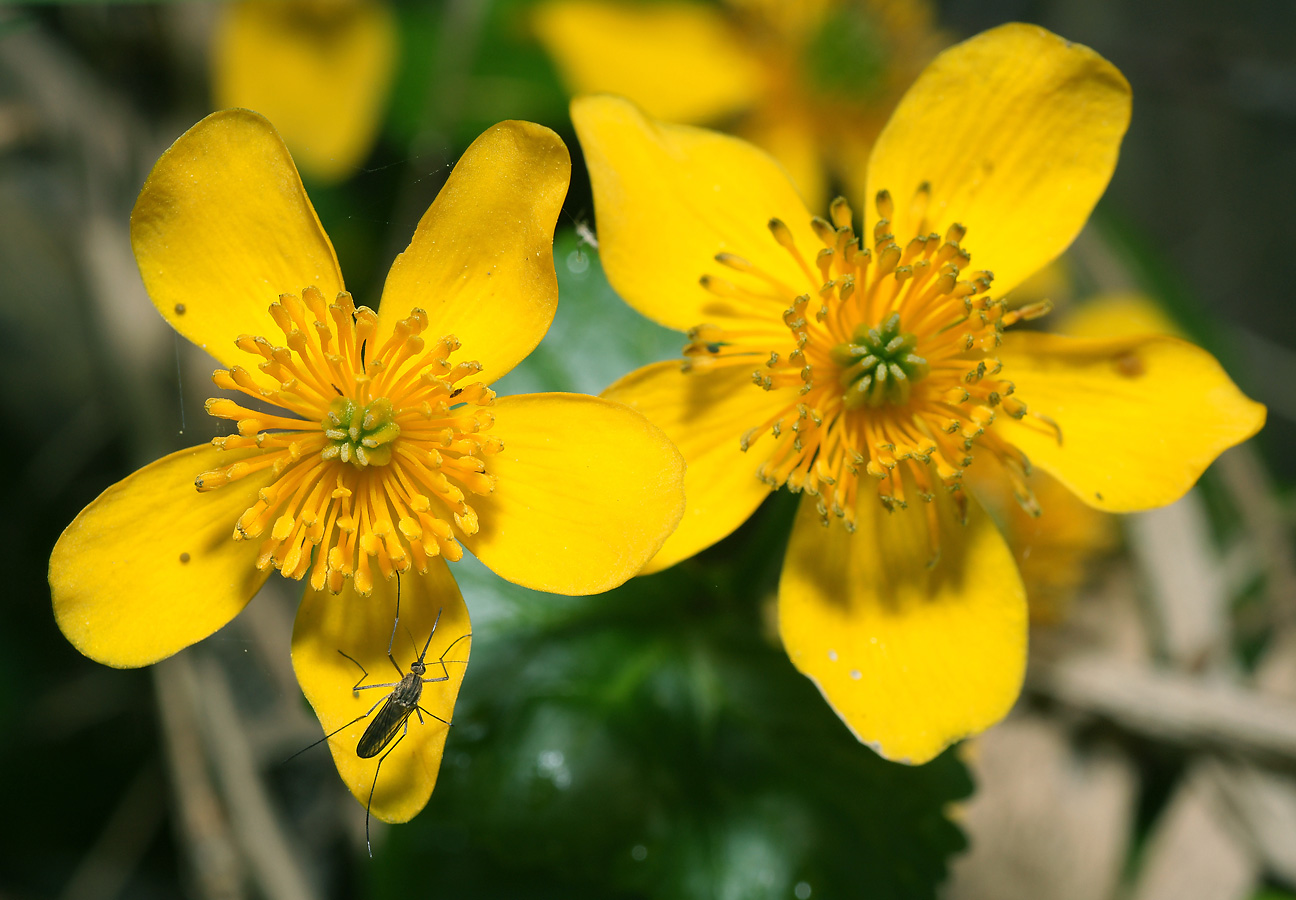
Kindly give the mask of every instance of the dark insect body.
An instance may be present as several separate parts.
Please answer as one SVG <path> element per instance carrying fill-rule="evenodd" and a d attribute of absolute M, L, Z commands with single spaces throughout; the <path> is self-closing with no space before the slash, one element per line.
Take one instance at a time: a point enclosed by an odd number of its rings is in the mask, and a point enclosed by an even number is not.
<path fill-rule="evenodd" d="M 461 640 L 471 637 L 471 633 L 459 637 L 448 646 L 434 665 L 440 665 L 444 674 L 434 677 L 424 677 L 427 670 L 425 659 L 442 613 L 439 609 L 422 652 L 411 664 L 408 672 L 403 671 L 392 655 L 395 635 L 399 627 L 400 585 L 398 573 L 396 613 L 387 653 L 388 658 L 400 677 L 398 682 L 364 685 L 369 674 L 360 662 L 339 649 L 338 653 L 359 667 L 363 675 L 352 688 L 353 695 L 363 690 L 386 688 L 393 689 L 362 714 L 326 735 L 318 743 L 325 741 L 378 711 L 363 733 L 356 747 L 357 757 L 368 760 L 380 754 L 366 805 L 366 846 L 372 858 L 369 824 L 371 803 L 382 763 L 408 733 L 408 721 L 411 715 L 417 715 L 422 724 L 424 713 L 449 727 L 449 722 L 419 705 L 424 684 L 449 681 L 447 662 L 466 662 L 445 659 L 445 655 Z"/>

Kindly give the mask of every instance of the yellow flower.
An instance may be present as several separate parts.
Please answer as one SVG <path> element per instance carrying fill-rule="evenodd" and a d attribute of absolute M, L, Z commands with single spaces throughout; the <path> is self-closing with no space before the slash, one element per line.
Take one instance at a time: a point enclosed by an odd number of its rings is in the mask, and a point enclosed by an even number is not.
<path fill-rule="evenodd" d="M 1209 353 L 1170 337 L 1087 340 L 1004 329 L 1047 308 L 1008 310 L 1000 297 L 1067 248 L 1109 181 L 1131 110 L 1128 83 L 1101 56 L 1036 27 L 1014 24 L 991 30 L 939 55 L 908 92 L 875 145 L 866 176 L 878 213 L 857 241 L 846 201 L 833 202 L 830 221 L 812 217 L 775 161 L 740 140 L 699 129 L 655 123 L 621 98 L 591 97 L 573 103 L 573 117 L 591 174 L 603 265 L 613 286 L 632 306 L 666 326 L 690 330 L 685 364 L 661 363 L 632 372 L 604 393 L 638 408 L 670 434 L 688 461 L 685 520 L 646 570 L 665 568 L 728 535 L 778 485 L 803 493 L 779 583 L 780 632 L 787 652 L 858 737 L 891 759 L 918 763 L 1002 718 L 1019 693 L 1026 653 L 1026 607 L 1014 557 L 977 502 L 960 488 L 964 469 L 983 460 L 1000 466 L 1028 510 L 1037 505 L 1025 480 L 1032 461 L 1096 509 L 1119 512 L 1166 504 L 1186 491 L 1215 456 L 1260 428 L 1265 409 L 1243 397 Z"/>
<path fill-rule="evenodd" d="M 444 560 L 459 560 L 462 544 L 503 577 L 535 589 L 572 594 L 602 592 L 630 578 L 657 551 L 682 514 L 683 461 L 661 431 L 622 404 L 578 394 L 537 394 L 496 399 L 488 385 L 526 357 L 547 330 L 558 302 L 551 237 L 570 177 L 568 150 L 550 129 L 509 121 L 487 130 L 464 154 L 387 277 L 380 312 L 355 306 L 288 152 L 269 122 L 253 112 L 230 110 L 209 115 L 168 149 L 151 172 L 132 214 L 131 238 L 143 280 L 156 307 L 176 330 L 222 362 L 214 382 L 233 395 L 208 400 L 208 412 L 234 424 L 234 432 L 155 461 L 104 492 L 62 533 L 50 560 L 50 579 L 57 624 L 83 654 L 111 666 L 142 666 L 162 659 L 216 631 L 242 610 L 273 569 L 309 583 L 294 630 L 293 659 L 300 683 L 328 733 L 362 715 L 379 697 L 350 690 L 360 674 L 337 650 L 357 658 L 378 683 L 394 680 L 386 655 L 396 604 L 394 574 L 405 572 L 396 656 L 406 670 L 414 657 L 404 628 L 422 644 L 440 614 L 428 672 L 452 677 L 428 687 L 422 706 L 449 721 L 464 666 L 433 663 L 457 640 L 447 660 L 467 661 L 468 614 Z M 405 747 L 384 767 L 371 812 L 386 821 L 406 821 L 426 804 L 438 769 L 446 728 L 433 721 L 411 725 Z M 364 803 L 378 761 L 355 756 L 362 720 L 330 742 L 343 780 Z"/>
<path fill-rule="evenodd" d="M 702 125 L 736 118 L 735 131 L 772 154 L 784 165 L 812 208 L 822 206 L 833 178 L 859 191 L 870 148 L 892 108 L 924 64 L 946 42 L 933 30 L 931 9 L 925 0 L 729 0 L 727 10 L 690 3 L 631 3 L 602 0 L 552 0 L 539 6 L 535 29 L 574 93 L 606 92 L 626 96 L 658 119 Z"/>
<path fill-rule="evenodd" d="M 342 181 L 355 172 L 374 144 L 392 80 L 397 51 L 397 33 L 394 13 L 381 0 L 243 0 L 225 5 L 214 38 L 211 59 L 214 102 L 217 108 L 242 107 L 258 111 L 273 121 L 304 173 L 323 182 Z"/>

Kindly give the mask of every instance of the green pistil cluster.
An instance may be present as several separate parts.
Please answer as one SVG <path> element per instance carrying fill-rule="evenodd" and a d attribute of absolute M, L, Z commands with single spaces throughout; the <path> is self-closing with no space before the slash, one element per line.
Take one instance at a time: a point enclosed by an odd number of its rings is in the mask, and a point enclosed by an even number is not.
<path fill-rule="evenodd" d="M 337 459 L 361 467 L 371 465 L 386 465 L 392 457 L 392 441 L 400 434 L 400 427 L 394 420 L 393 406 L 387 398 L 378 398 L 362 408 L 350 398 L 338 397 L 330 405 L 329 410 L 321 425 L 328 442 L 320 454 L 324 460 Z"/>
<path fill-rule="evenodd" d="M 913 334 L 900 331 L 900 315 L 892 314 L 881 326 L 870 328 L 863 325 L 857 327 L 850 342 L 840 344 L 832 348 L 830 355 L 841 369 L 840 382 L 845 389 L 844 404 L 847 409 L 877 408 L 885 404 L 902 405 L 908 402 L 912 386 L 931 371 L 926 360 L 914 352 L 918 340 Z"/>

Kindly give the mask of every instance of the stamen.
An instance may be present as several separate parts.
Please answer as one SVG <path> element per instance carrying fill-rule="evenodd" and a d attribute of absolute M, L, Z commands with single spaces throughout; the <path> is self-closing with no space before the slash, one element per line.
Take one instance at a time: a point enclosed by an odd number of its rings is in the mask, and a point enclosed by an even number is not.
<path fill-rule="evenodd" d="M 261 412 L 226 398 L 214 398 L 206 404 L 211 415 L 236 422 L 238 433 L 212 440 L 222 450 L 259 448 L 262 452 L 197 476 L 198 490 L 215 490 L 267 469 L 275 476 L 237 520 L 235 540 L 262 538 L 257 567 L 277 567 L 286 577 L 301 579 L 310 571 L 312 588 L 340 592 L 350 578 L 359 594 L 371 592 L 375 579 L 414 569 L 424 573 L 432 557 L 460 558 L 462 552 L 453 534 L 475 534 L 479 520 L 466 497 L 492 492 L 496 480 L 487 471 L 487 459 L 503 447 L 499 440 L 482 433 L 491 427 L 494 392 L 472 378 L 482 371 L 478 362 L 449 363 L 448 358 L 460 345 L 452 335 L 429 344 L 422 335 L 429 320 L 420 308 L 396 324 L 380 348 L 371 347 L 379 318 L 344 292 L 328 305 L 318 290 L 309 286 L 299 296 L 284 293 L 269 309 L 287 344 L 281 347 L 262 336 L 239 336 L 235 346 L 256 357 L 266 378 L 256 380 L 241 366 L 215 372 L 216 386 L 246 395 L 283 412 Z"/>
<path fill-rule="evenodd" d="M 942 490 L 965 510 L 961 476 L 980 451 L 989 452 L 1003 464 L 1025 509 L 1039 508 L 1024 481 L 1030 464 L 1012 447 L 987 430 L 998 412 L 1060 435 L 1054 423 L 1033 413 L 1004 376 L 996 354 L 1004 327 L 1047 313 L 1047 301 L 1012 311 L 990 294 L 994 274 L 970 269 L 971 253 L 961 245 L 969 232 L 960 223 L 947 227 L 943 238 L 926 227 L 931 188 L 923 182 L 908 203 L 916 233 L 897 237 L 891 232 L 896 204 L 888 190 L 876 194 L 871 247 L 864 247 L 854 232 L 852 208 L 840 197 L 832 203 L 828 219 L 814 218 L 810 227 L 823 246 L 809 262 L 785 223 L 775 218 L 768 223 L 773 241 L 790 255 L 805 279 L 801 288 L 781 284 L 747 260 L 723 252 L 715 257 L 733 277 L 701 276 L 708 291 L 758 310 L 782 309 L 781 336 L 757 325 L 740 330 L 702 324 L 689 333 L 685 370 L 731 365 L 749 365 L 755 385 L 786 399 L 782 409 L 742 434 L 739 445 L 747 452 L 767 433 L 773 437 L 755 472 L 764 482 L 817 496 L 820 513 L 853 528 L 860 477 L 875 485 L 877 500 L 890 510 L 921 502 L 928 506 Z M 939 556 L 938 536 L 931 534 L 933 560 Z M 933 530 L 938 517 L 928 510 Z"/>

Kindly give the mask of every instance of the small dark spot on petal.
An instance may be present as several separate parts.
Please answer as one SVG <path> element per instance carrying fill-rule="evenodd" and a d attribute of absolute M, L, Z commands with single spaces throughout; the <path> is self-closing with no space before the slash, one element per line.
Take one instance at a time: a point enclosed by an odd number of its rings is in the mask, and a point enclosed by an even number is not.
<path fill-rule="evenodd" d="M 1131 379 L 1140 377 L 1146 374 L 1146 368 L 1142 359 L 1131 350 L 1116 357 L 1112 361 L 1114 367 L 1119 375 Z"/>
<path fill-rule="evenodd" d="M 176 303 L 174 309 L 174 310 L 177 315 L 181 315 L 185 314 L 186 310 L 185 304 L 181 303 Z"/>
<path fill-rule="evenodd" d="M 189 552 L 182 552 L 179 557 L 179 561 L 183 564 L 187 564 L 191 558 Z"/>
<path fill-rule="evenodd" d="M 1100 501 L 1104 499 L 1102 494 L 1099 492 L 1095 492 L 1095 498 Z"/>

